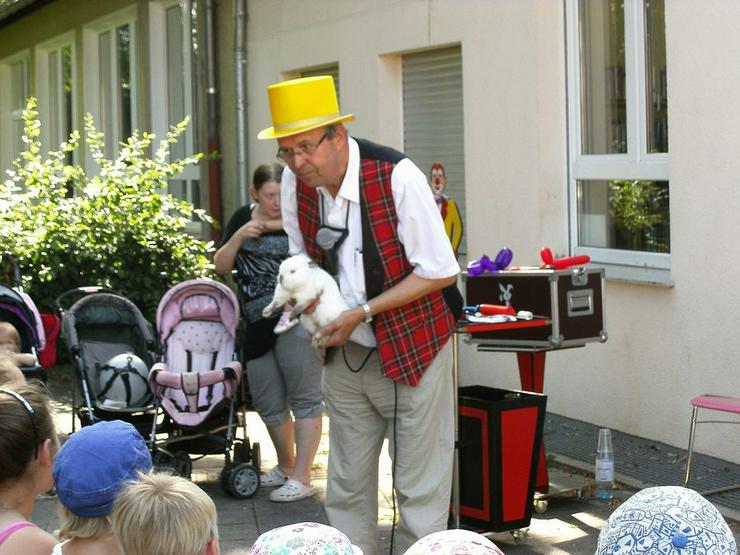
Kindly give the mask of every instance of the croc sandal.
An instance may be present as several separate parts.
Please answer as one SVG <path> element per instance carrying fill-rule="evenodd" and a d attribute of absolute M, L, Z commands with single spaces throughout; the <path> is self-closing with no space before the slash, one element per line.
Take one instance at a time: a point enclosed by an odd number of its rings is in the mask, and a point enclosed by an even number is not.
<path fill-rule="evenodd" d="M 315 495 L 316 492 L 314 486 L 307 486 L 300 482 L 292 478 L 290 478 L 282 487 L 270 493 L 269 499 L 273 502 L 291 502 L 300 500 Z"/>
<path fill-rule="evenodd" d="M 260 487 L 275 487 L 284 485 L 290 477 L 286 474 L 276 465 L 268 472 L 260 476 Z"/>

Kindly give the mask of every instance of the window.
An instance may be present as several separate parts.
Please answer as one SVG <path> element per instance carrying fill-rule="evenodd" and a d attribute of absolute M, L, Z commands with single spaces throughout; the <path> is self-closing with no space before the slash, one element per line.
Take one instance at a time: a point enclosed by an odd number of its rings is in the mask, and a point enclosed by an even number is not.
<path fill-rule="evenodd" d="M 664 15 L 664 0 L 569 0 L 567 4 L 568 30 L 569 165 L 571 205 L 571 239 L 576 252 L 590 255 L 593 261 L 606 266 L 607 276 L 670 284 L 670 229 L 668 161 L 666 53 Z"/>
<path fill-rule="evenodd" d="M 78 129 L 75 119 L 75 81 L 73 35 L 67 35 L 38 46 L 36 50 L 36 85 L 40 118 L 42 122 L 42 142 L 46 148 L 57 150 L 62 142 L 67 140 L 73 130 Z M 73 162 L 71 157 L 67 162 Z"/>
<path fill-rule="evenodd" d="M 29 93 L 29 52 L 24 52 L 0 61 L 0 169 L 2 173 L 0 179 L 5 179 L 4 170 L 10 168 L 12 162 L 25 147 L 22 139 L 24 124 L 22 115 Z"/>
<path fill-rule="evenodd" d="M 462 56 L 460 45 L 410 54 L 402 55 L 403 118 L 404 152 L 429 178 L 433 163 L 442 163 L 446 183 L 443 195 L 455 201 L 457 210 L 440 205 L 441 210 L 446 214 L 446 229 L 459 253 L 464 254 L 467 250 L 462 227 L 465 220 L 465 185 Z"/>
<path fill-rule="evenodd" d="M 150 18 L 150 47 L 152 95 L 152 128 L 158 139 L 163 139 L 170 128 L 190 115 L 190 121 L 186 130 L 179 138 L 178 142 L 171 146 L 171 159 L 182 159 L 197 152 L 195 126 L 196 122 L 193 78 L 194 46 L 191 21 L 195 14 L 189 1 L 174 1 L 151 3 Z M 189 165 L 178 175 L 168 181 L 169 192 L 179 199 L 186 200 L 197 208 L 201 208 L 200 171 L 198 166 Z M 196 232 L 200 230 L 200 224 L 193 222 L 191 231 Z"/>
<path fill-rule="evenodd" d="M 119 143 L 127 139 L 137 126 L 136 44 L 136 29 L 133 9 L 128 9 L 91 24 L 84 32 L 85 88 L 85 110 L 93 115 L 97 129 L 105 134 L 105 157 L 115 157 L 119 151 Z"/>

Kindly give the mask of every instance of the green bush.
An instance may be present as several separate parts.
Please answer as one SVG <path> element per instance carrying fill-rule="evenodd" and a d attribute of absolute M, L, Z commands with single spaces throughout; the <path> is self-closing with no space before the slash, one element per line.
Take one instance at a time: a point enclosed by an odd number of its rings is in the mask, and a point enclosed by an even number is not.
<path fill-rule="evenodd" d="M 15 255 L 21 269 L 24 287 L 42 311 L 51 311 L 58 294 L 77 286 L 100 285 L 114 289 L 133 301 L 152 323 L 160 297 L 173 284 L 186 279 L 212 275 L 209 255 L 213 245 L 186 233 L 186 225 L 193 219 L 213 223 L 205 213 L 167 193 L 167 180 L 179 174 L 186 165 L 197 163 L 200 155 L 169 162 L 170 146 L 186 128 L 187 120 L 172 128 L 150 157 L 154 134 L 136 132 L 125 142 L 115 160 L 106 159 L 103 152 L 103 134 L 96 131 L 91 115 L 85 118 L 86 141 L 95 165 L 86 172 L 82 167 L 68 163 L 80 144 L 80 134 L 76 132 L 46 159 L 42 159 L 39 121 L 34 98 L 30 99 L 23 114 L 25 149 L 13 163 L 13 169 L 7 171 L 9 178 L 0 184 L 0 251 Z"/>

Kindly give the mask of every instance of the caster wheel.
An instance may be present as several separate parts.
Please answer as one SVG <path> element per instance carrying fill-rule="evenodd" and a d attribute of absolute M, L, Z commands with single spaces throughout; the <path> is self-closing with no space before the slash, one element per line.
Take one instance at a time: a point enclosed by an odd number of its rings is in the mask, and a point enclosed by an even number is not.
<path fill-rule="evenodd" d="M 234 497 L 244 499 L 252 497 L 256 493 L 259 488 L 259 472 L 250 464 L 243 463 L 232 467 L 228 472 L 227 483 L 227 492 Z"/>
<path fill-rule="evenodd" d="M 580 502 L 584 502 L 588 501 L 589 497 L 588 492 L 584 489 L 579 489 L 577 493 L 577 497 Z"/>
<path fill-rule="evenodd" d="M 520 545 L 524 543 L 526 534 L 521 530 L 512 530 L 511 533 L 513 540 L 516 545 Z"/>
<path fill-rule="evenodd" d="M 153 453 L 152 458 L 152 465 L 153 469 L 159 472 L 172 473 L 175 469 L 175 461 L 174 457 L 160 450 L 158 450 Z"/>
<path fill-rule="evenodd" d="M 542 514 L 546 512 L 548 508 L 548 501 L 546 500 L 535 500 L 534 503 L 534 508 L 536 513 L 538 514 Z"/>
<path fill-rule="evenodd" d="M 192 471 L 192 462 L 187 452 L 183 451 L 178 451 L 174 453 L 174 460 L 171 462 L 174 466 L 174 470 L 176 474 L 180 476 L 185 478 L 190 479 Z"/>
<path fill-rule="evenodd" d="M 250 456 L 251 460 L 251 464 L 255 467 L 259 475 L 261 472 L 261 450 L 259 442 L 252 443 L 252 446 Z"/>

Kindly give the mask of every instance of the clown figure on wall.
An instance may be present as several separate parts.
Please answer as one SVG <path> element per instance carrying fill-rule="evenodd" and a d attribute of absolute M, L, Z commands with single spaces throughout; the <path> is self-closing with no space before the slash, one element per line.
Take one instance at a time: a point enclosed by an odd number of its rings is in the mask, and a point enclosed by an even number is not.
<path fill-rule="evenodd" d="M 457 256 L 463 233 L 463 225 L 459 210 L 456 201 L 443 194 L 445 188 L 447 184 L 447 180 L 444 167 L 440 162 L 434 162 L 431 167 L 430 171 L 429 180 L 432 191 L 444 223 L 445 229 L 451 243 L 455 256 Z"/>

